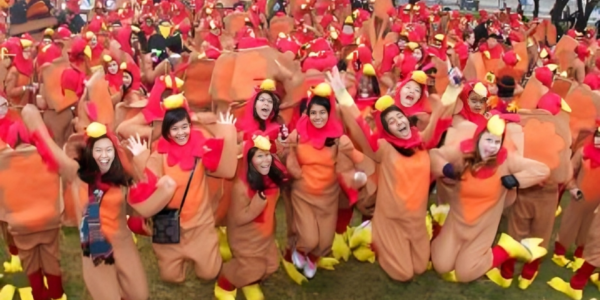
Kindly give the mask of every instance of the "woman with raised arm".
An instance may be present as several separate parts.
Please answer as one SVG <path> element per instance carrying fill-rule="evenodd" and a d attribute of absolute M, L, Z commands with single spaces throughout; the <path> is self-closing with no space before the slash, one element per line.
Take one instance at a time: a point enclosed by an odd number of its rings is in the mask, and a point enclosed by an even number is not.
<path fill-rule="evenodd" d="M 508 151 L 504 146 L 506 123 L 499 115 L 494 115 L 485 123 L 478 126 L 472 138 L 458 143 L 431 150 L 431 171 L 438 178 L 442 177 L 454 181 L 457 197 L 450 197 L 450 210 L 441 231 L 431 244 L 431 256 L 434 268 L 448 281 L 470 282 L 486 274 L 493 280 L 500 274 L 494 269 L 510 258 L 532 261 L 546 254 L 546 250 L 538 246 L 542 239 L 528 239 L 518 242 L 503 233 L 497 245 L 492 247 L 503 210 L 514 202 L 516 189 L 529 187 L 540 183 L 548 177 L 550 170 L 542 163 L 523 158 L 515 151 Z"/>
<path fill-rule="evenodd" d="M 148 149 L 146 142 L 142 143 L 139 136 L 130 138 L 128 147 L 134 156 L 134 166 L 137 171 L 144 174 L 145 182 L 137 184 L 131 191 L 131 196 L 128 200 L 133 209 L 142 216 L 153 220 L 152 246 L 157 259 L 161 279 L 168 282 L 179 283 L 185 281 L 185 271 L 184 264 L 186 260 L 193 261 L 196 275 L 200 278 L 207 280 L 214 279 L 218 274 L 222 265 L 214 219 L 207 182 L 207 175 L 229 179 L 235 175 L 237 159 L 235 120 L 231 114 L 222 115 L 214 131 L 219 138 L 206 138 L 203 133 L 192 125 L 191 118 L 182 94 L 168 96 L 163 102 L 164 114 L 161 130 L 161 137 L 158 142 L 156 149 L 152 151 Z M 157 197 L 152 195 L 165 183 L 175 186 L 175 193 L 166 197 Z"/>
<path fill-rule="evenodd" d="M 233 255 L 232 260 L 224 264 L 215 289 L 215 296 L 220 300 L 235 300 L 236 289 L 241 288 L 247 299 L 264 299 L 259 283 L 275 272 L 278 267 L 279 255 L 274 236 L 275 224 L 275 210 L 281 187 L 287 182 L 286 168 L 270 151 L 272 146 L 268 137 L 258 135 L 244 142 L 242 163 L 238 169 L 233 188 L 233 195 L 227 218 L 228 238 Z"/>
<path fill-rule="evenodd" d="M 373 172 L 374 167 L 371 161 L 366 158 L 354 148 L 349 138 L 343 134 L 343 126 L 336 116 L 335 101 L 330 85 L 326 83 L 319 83 L 311 92 L 307 107 L 307 114 L 300 118 L 295 129 L 289 136 L 287 142 L 291 145 L 287 160 L 287 168 L 293 178 L 291 200 L 293 208 L 293 219 L 297 235 L 296 249 L 292 254 L 292 261 L 296 268 L 303 271 L 305 277 L 309 279 L 315 276 L 319 260 L 330 252 L 335 233 L 339 198 L 341 184 L 356 189 L 362 187 L 366 183 L 367 175 Z M 356 168 L 347 168 L 353 164 Z M 355 169 L 364 170 L 356 173 Z"/>
<path fill-rule="evenodd" d="M 460 88 L 451 87 L 443 99 L 445 103 L 442 112 L 435 111 L 425 131 L 421 132 L 411 123 L 400 107 L 396 105 L 393 98 L 389 96 L 382 96 L 376 103 L 373 117 L 376 124 L 377 133 L 373 133 L 361 116 L 352 98 L 345 88 L 338 71 L 334 69 L 333 73 L 329 78 L 341 107 L 343 118 L 353 140 L 359 143 L 365 154 L 379 164 L 378 187 L 375 209 L 371 225 L 361 226 L 361 230 L 350 239 L 352 249 L 362 243 L 370 244 L 375 251 L 379 263 L 385 272 L 394 280 L 407 281 L 426 271 L 429 262 L 430 242 L 426 224 L 427 207 L 430 179 L 430 158 L 427 150 L 436 146 L 442 134 L 450 124 L 452 111 Z M 371 231 L 362 228 L 371 226 Z"/>
<path fill-rule="evenodd" d="M 133 174 L 124 152 L 113 133 L 107 130 L 106 126 L 95 122 L 90 124 L 82 134 L 73 136 L 67 144 L 67 153 L 58 147 L 51 138 L 36 107 L 30 104 L 22 110 L 22 117 L 36 143 L 38 151 L 46 162 L 71 184 L 80 229 L 81 245 L 83 252 L 83 277 L 88 291 L 94 300 L 149 299 L 146 276 L 128 224 L 126 213 L 126 202 L 128 190 L 133 182 Z M 143 227 L 137 227 L 135 232 L 144 233 Z M 161 190 L 172 190 L 172 187 L 160 186 Z"/>

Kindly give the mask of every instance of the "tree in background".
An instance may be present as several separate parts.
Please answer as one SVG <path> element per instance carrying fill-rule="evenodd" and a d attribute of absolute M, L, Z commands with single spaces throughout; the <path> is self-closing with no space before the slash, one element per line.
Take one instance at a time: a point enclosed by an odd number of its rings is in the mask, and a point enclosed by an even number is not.
<path fill-rule="evenodd" d="M 533 1 L 534 3 L 533 18 L 538 18 L 539 12 L 540 0 L 535 0 Z"/>
<path fill-rule="evenodd" d="M 585 7 L 582 0 L 577 0 L 578 11 L 577 14 L 575 26 L 574 28 L 579 32 L 583 32 L 587 26 L 588 21 L 593 11 L 600 2 L 600 0 L 586 0 Z"/>

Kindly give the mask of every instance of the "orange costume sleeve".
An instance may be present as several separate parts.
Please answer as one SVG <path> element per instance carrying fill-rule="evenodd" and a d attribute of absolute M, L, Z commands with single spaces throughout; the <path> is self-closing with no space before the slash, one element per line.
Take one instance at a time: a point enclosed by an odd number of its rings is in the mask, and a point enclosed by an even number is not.
<path fill-rule="evenodd" d="M 15 67 L 9 68 L 9 70 L 5 80 L 5 89 L 6 93 L 12 104 L 27 104 L 25 103 L 21 103 L 22 99 L 25 94 L 30 92 L 23 89 L 24 86 L 28 84 L 28 79 L 20 74 Z"/>

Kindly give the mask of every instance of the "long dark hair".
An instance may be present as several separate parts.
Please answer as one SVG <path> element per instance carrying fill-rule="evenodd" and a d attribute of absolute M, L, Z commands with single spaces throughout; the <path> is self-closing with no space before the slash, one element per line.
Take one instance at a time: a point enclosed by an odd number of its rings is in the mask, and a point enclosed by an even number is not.
<path fill-rule="evenodd" d="M 309 101 L 306 109 L 306 113 L 309 117 L 310 115 L 310 111 L 313 105 L 318 105 L 323 106 L 326 110 L 330 118 L 331 114 L 331 105 L 329 99 L 327 98 L 315 95 Z M 327 137 L 325 141 L 325 146 L 330 147 L 334 145 L 335 145 L 336 138 L 328 137 Z"/>
<path fill-rule="evenodd" d="M 96 142 L 100 140 L 108 137 L 104 135 L 97 138 L 89 138 L 86 143 L 86 145 L 78 148 L 77 150 L 78 158 L 75 160 L 78 162 L 79 166 L 77 173 L 80 179 L 87 184 L 94 184 L 100 174 L 100 170 L 96 161 L 93 156 L 93 148 Z M 113 144 L 115 155 L 109 170 L 105 173 L 101 175 L 101 182 L 117 186 L 128 186 L 132 184 L 133 180 L 132 176 L 126 173 L 118 155 L 117 154 L 117 149 L 118 145 Z"/>
<path fill-rule="evenodd" d="M 247 153 L 247 177 L 248 183 L 251 189 L 255 191 L 264 191 L 266 188 L 265 183 L 264 185 L 263 175 L 258 172 L 252 163 L 252 159 L 255 154 L 259 149 L 253 146 Z M 279 187 L 281 187 L 287 183 L 287 179 L 283 171 L 279 169 L 273 160 L 271 164 L 268 175 L 267 176 Z M 274 160 L 277 158 L 273 157 L 272 159 Z"/>
<path fill-rule="evenodd" d="M 171 142 L 170 132 L 170 128 L 177 123 L 183 120 L 187 120 L 191 124 L 191 119 L 186 109 L 182 107 L 176 108 L 171 110 L 167 110 L 164 116 L 161 128 L 161 134 L 164 139 Z"/>
<path fill-rule="evenodd" d="M 381 95 L 380 88 L 378 80 L 376 76 L 368 76 L 370 81 L 371 81 L 373 94 L 378 97 Z"/>
<path fill-rule="evenodd" d="M 270 91 L 261 91 L 256 95 L 254 103 L 253 112 L 253 116 L 254 120 L 258 122 L 261 130 L 266 130 L 266 122 L 258 116 L 258 114 L 256 110 L 257 99 L 263 94 L 267 94 L 271 96 L 273 103 L 272 116 L 270 121 L 272 122 L 276 122 L 279 116 L 279 110 L 280 100 L 278 96 L 274 93 Z"/>
<path fill-rule="evenodd" d="M 384 130 L 390 134 L 392 134 L 389 129 L 387 122 L 384 117 L 393 112 L 399 112 L 406 116 L 406 115 L 397 105 L 392 105 L 384 110 L 380 115 L 380 120 Z M 411 148 L 406 148 L 398 147 L 392 144 L 391 144 L 396 150 L 400 154 L 407 157 L 410 157 L 415 154 L 415 150 Z M 407 117 L 409 121 L 409 126 L 411 127 L 416 126 L 415 118 Z"/>

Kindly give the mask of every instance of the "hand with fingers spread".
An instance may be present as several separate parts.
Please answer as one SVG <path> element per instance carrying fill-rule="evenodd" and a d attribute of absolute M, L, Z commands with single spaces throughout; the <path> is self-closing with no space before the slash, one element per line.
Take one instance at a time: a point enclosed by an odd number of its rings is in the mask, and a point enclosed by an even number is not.
<path fill-rule="evenodd" d="M 136 156 L 148 149 L 147 142 L 144 140 L 143 142 L 140 138 L 139 134 L 136 134 L 136 137 L 131 136 L 130 138 L 129 136 L 127 148 L 130 150 L 134 157 L 135 156 Z"/>
<path fill-rule="evenodd" d="M 331 86 L 335 94 L 339 94 L 343 93 L 346 89 L 345 82 L 343 77 L 340 73 L 337 67 L 338 66 L 334 66 L 331 72 L 327 72 L 326 75 L 326 79 L 327 81 Z"/>
<path fill-rule="evenodd" d="M 225 114 L 221 113 L 220 112 L 219 120 L 216 122 L 219 124 L 229 124 L 234 125 L 236 122 L 237 121 L 233 114 L 231 114 L 231 108 L 229 108 Z"/>

